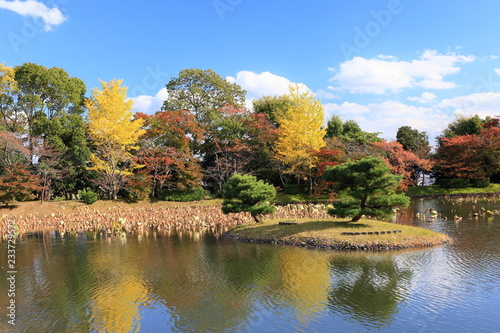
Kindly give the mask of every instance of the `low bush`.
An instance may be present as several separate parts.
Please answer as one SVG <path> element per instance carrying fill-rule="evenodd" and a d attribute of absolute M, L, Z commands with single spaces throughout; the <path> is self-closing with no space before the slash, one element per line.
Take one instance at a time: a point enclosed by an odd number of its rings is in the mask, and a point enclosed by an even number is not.
<path fill-rule="evenodd" d="M 466 188 L 471 186 L 470 180 L 465 178 L 453 178 L 451 179 L 440 179 L 436 180 L 436 184 L 443 188 L 449 189 L 456 188 Z"/>
<path fill-rule="evenodd" d="M 490 179 L 486 178 L 482 179 L 471 179 L 470 181 L 472 186 L 476 188 L 485 188 L 489 186 L 490 184 Z"/>
<path fill-rule="evenodd" d="M 162 190 L 162 198 L 166 201 L 176 201 L 180 202 L 193 201 L 197 201 L 202 200 L 209 194 L 204 189 L 200 188 L 196 188 L 192 189 L 172 190 Z"/>
<path fill-rule="evenodd" d="M 90 190 L 82 190 L 78 192 L 79 197 L 83 200 L 85 204 L 92 204 L 98 200 L 98 194 Z"/>

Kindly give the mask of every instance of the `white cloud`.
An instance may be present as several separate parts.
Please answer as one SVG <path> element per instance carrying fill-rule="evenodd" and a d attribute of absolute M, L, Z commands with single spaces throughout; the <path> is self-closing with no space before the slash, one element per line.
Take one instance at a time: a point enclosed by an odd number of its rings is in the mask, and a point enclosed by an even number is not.
<path fill-rule="evenodd" d="M 396 57 L 391 55 L 380 55 L 377 57 L 381 59 L 396 60 Z"/>
<path fill-rule="evenodd" d="M 237 84 L 247 91 L 246 98 L 247 99 L 246 104 L 247 108 L 252 108 L 252 101 L 265 96 L 281 96 L 289 93 L 289 86 L 294 83 L 284 77 L 273 74 L 267 71 L 259 74 L 249 71 L 239 71 L 235 77 L 229 76 L 225 78 L 230 82 Z M 300 84 L 304 90 L 310 90 L 307 86 Z"/>
<path fill-rule="evenodd" d="M 413 97 L 409 97 L 408 100 L 411 101 L 415 101 L 424 104 L 432 103 L 437 97 L 435 94 L 428 92 L 424 92 L 420 95 L 422 96 Z"/>
<path fill-rule="evenodd" d="M 228 76 L 226 79 L 232 83 L 236 83 L 246 90 L 248 99 L 257 99 L 266 96 L 275 96 L 287 94 L 289 91 L 289 85 L 293 83 L 284 77 L 275 75 L 267 71 L 259 74 L 249 71 L 239 71 L 235 77 Z"/>
<path fill-rule="evenodd" d="M 338 99 L 342 98 L 338 95 L 333 93 L 331 90 L 336 90 L 332 87 L 330 86 L 326 89 L 328 90 L 320 90 L 315 93 L 315 97 L 321 99 L 331 99 L 329 100 Z"/>
<path fill-rule="evenodd" d="M 157 113 L 155 112 L 160 111 L 164 101 L 168 98 L 168 92 L 166 88 L 162 88 L 155 96 L 145 95 L 141 95 L 137 97 L 131 98 L 134 102 L 132 111 L 133 113 L 140 112 L 151 115 Z"/>
<path fill-rule="evenodd" d="M 397 101 L 390 100 L 380 103 L 373 103 L 366 105 L 345 102 L 341 104 L 328 103 L 324 105 L 325 111 L 329 119 L 334 114 L 339 115 L 345 120 L 351 119 L 356 121 L 364 131 L 371 132 L 381 132 L 381 137 L 390 140 L 395 140 L 397 131 L 402 126 L 410 126 L 421 131 L 426 131 L 429 136 L 431 145 L 433 143 L 434 137 L 438 135 L 448 124 L 452 120 L 451 116 L 433 108 L 418 107 L 407 105 Z"/>
<path fill-rule="evenodd" d="M 495 73 L 499 75 L 500 75 L 500 68 L 496 69 L 494 69 Z"/>
<path fill-rule="evenodd" d="M 365 93 L 382 94 L 389 91 L 394 92 L 398 92 L 405 88 L 420 87 L 428 89 L 448 89 L 456 87 L 455 83 L 444 80 L 445 76 L 458 73 L 461 69 L 457 65 L 468 63 L 475 60 L 475 56 L 465 56 L 453 54 L 440 55 L 437 51 L 427 50 L 422 53 L 418 59 L 410 62 L 404 61 L 396 61 L 389 56 L 380 56 L 375 59 L 368 59 L 360 57 L 356 57 L 341 64 L 339 72 L 331 79 L 336 85 L 336 90 L 346 90 L 352 93 Z"/>
<path fill-rule="evenodd" d="M 451 109 L 454 115 L 460 114 L 467 116 L 479 115 L 482 119 L 488 116 L 494 117 L 500 115 L 500 93 L 490 92 L 485 93 L 476 93 L 464 96 L 458 96 L 450 99 L 446 99 L 437 104 L 437 107 L 441 109 Z"/>
<path fill-rule="evenodd" d="M 4 9 L 9 10 L 18 14 L 22 16 L 28 16 L 42 19 L 45 24 L 45 31 L 50 31 L 52 27 L 63 23 L 67 19 L 57 7 L 48 8 L 45 4 L 34 0 L 19 1 L 19 0 L 10 1 L 0 0 L 0 9 Z"/>

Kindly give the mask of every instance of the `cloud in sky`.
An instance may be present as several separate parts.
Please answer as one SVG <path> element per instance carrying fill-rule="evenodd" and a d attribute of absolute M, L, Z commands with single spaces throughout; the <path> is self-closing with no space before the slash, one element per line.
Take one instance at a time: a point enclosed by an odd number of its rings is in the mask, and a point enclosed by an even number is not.
<path fill-rule="evenodd" d="M 247 91 L 246 98 L 246 107 L 251 109 L 252 105 L 252 101 L 267 96 L 281 96 L 289 93 L 289 86 L 294 83 L 284 77 L 273 74 L 267 71 L 259 74 L 249 71 L 239 71 L 235 77 L 229 76 L 225 78 L 230 82 L 237 84 Z M 305 91 L 310 89 L 307 86 L 299 83 Z"/>
<path fill-rule="evenodd" d="M 9 10 L 18 14 L 22 16 L 27 16 L 32 17 L 43 20 L 45 24 L 45 31 L 49 31 L 52 30 L 52 27 L 62 24 L 67 19 L 57 7 L 48 8 L 45 4 L 34 0 L 19 1 L 19 0 L 10 1 L 0 0 L 0 9 L 4 9 Z"/>
<path fill-rule="evenodd" d="M 427 104 L 431 103 L 435 101 L 437 97 L 438 96 L 433 93 L 428 92 L 424 92 L 420 95 L 422 96 L 413 97 L 409 97 L 408 100 L 411 101 L 415 101 L 423 104 Z"/>
<path fill-rule="evenodd" d="M 266 71 L 260 74 L 249 71 L 239 71 L 235 77 L 229 76 L 225 78 L 232 83 L 236 83 L 247 91 L 247 99 L 251 100 L 258 99 L 264 96 L 275 96 L 287 94 L 289 92 L 288 87 L 292 82 L 285 78 Z"/>
<path fill-rule="evenodd" d="M 493 117 L 500 116 L 500 93 L 490 92 L 484 93 L 475 93 L 464 96 L 459 96 L 449 99 L 445 99 L 439 102 L 435 107 L 442 109 L 450 109 L 454 115 L 462 114 L 460 115 L 471 116 L 478 115 L 482 118 L 489 116 Z"/>
<path fill-rule="evenodd" d="M 360 57 L 356 57 L 351 60 L 341 63 L 339 72 L 330 80 L 335 83 L 336 90 L 347 91 L 351 93 L 360 93 L 383 94 L 387 92 L 398 92 L 405 88 L 410 88 L 419 87 L 427 89 L 450 89 L 458 86 L 453 82 L 443 80 L 446 76 L 458 73 L 461 69 L 459 65 L 475 61 L 475 56 L 467 56 L 452 54 L 443 55 L 434 50 L 425 50 L 418 59 L 410 62 L 406 61 L 396 61 L 394 57 L 383 56 L 373 59 L 368 59 Z"/>
<path fill-rule="evenodd" d="M 315 92 L 315 97 L 321 99 L 340 99 L 341 97 L 339 95 L 332 92 L 333 91 L 336 89 L 331 86 L 330 86 L 325 90 L 321 89 L 321 90 Z"/>
<path fill-rule="evenodd" d="M 405 104 L 398 101 L 390 100 L 379 103 L 371 103 L 367 105 L 345 102 L 341 104 L 330 103 L 324 104 L 325 112 L 328 118 L 335 114 L 340 116 L 345 120 L 350 119 L 355 120 L 365 132 L 380 132 L 382 137 L 388 140 L 395 140 L 398 128 L 402 126 L 410 126 L 421 131 L 426 131 L 431 138 L 437 136 L 447 125 L 450 120 L 450 116 L 442 112 L 431 107 L 418 107 Z"/>
<path fill-rule="evenodd" d="M 155 112 L 160 111 L 164 101 L 168 98 L 168 92 L 166 88 L 161 88 L 155 96 L 147 95 L 141 95 L 137 97 L 131 98 L 134 102 L 133 107 L 133 113 L 139 112 L 151 115 L 157 113 Z"/>

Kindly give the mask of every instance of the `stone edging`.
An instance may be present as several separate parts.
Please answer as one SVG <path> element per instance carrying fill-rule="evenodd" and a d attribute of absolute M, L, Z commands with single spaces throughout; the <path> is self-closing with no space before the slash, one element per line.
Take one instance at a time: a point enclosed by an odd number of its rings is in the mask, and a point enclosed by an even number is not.
<path fill-rule="evenodd" d="M 394 230 L 390 231 L 390 230 L 388 231 L 384 231 L 366 232 L 342 232 L 341 235 L 372 235 L 387 234 L 396 233 L 400 233 L 403 231 L 399 230 Z"/>
<path fill-rule="evenodd" d="M 355 244 L 345 241 L 330 243 L 326 243 L 313 239 L 290 239 L 286 240 L 282 239 L 256 238 L 249 238 L 236 234 L 224 233 L 224 238 L 240 241 L 247 243 L 255 243 L 279 245 L 294 246 L 308 248 L 313 248 L 329 250 L 365 251 L 370 250 L 376 251 L 399 250 L 413 248 L 423 248 L 446 244 L 449 242 L 429 243 L 424 243 L 419 245 L 403 244 L 381 244 L 377 243 Z"/>

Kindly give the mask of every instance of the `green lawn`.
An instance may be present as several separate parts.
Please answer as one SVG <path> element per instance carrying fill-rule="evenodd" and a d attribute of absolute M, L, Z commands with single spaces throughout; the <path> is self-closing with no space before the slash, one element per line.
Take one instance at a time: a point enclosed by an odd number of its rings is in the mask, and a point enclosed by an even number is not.
<path fill-rule="evenodd" d="M 471 188 L 451 189 L 446 189 L 435 185 L 427 186 L 412 187 L 408 189 L 409 190 L 405 193 L 409 196 L 435 195 L 459 194 L 482 193 L 500 193 L 500 184 L 491 184 L 487 187 L 483 188 L 477 188 L 469 187 Z"/>

